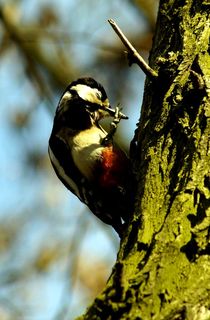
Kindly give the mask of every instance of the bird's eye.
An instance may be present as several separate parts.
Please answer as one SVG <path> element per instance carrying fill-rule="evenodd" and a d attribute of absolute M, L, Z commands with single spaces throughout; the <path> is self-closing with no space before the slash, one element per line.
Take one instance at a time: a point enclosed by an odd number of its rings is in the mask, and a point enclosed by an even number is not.
<path fill-rule="evenodd" d="M 73 89 L 70 90 L 70 91 L 73 96 L 76 94 L 78 95 L 78 94 L 77 90 Z"/>
<path fill-rule="evenodd" d="M 96 96 L 100 101 L 102 97 L 101 94 L 102 93 L 97 92 L 96 91 Z"/>
<path fill-rule="evenodd" d="M 86 105 L 87 109 L 91 111 L 92 112 L 93 112 L 97 111 L 100 107 L 101 106 L 96 103 L 87 103 Z"/>

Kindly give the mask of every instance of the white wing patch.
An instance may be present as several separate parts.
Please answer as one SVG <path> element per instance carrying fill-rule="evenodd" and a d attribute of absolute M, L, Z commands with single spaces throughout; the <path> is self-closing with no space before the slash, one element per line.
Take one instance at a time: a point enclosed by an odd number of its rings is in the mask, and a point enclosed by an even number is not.
<path fill-rule="evenodd" d="M 81 199 L 80 193 L 78 188 L 75 182 L 67 175 L 66 174 L 59 162 L 57 158 L 55 156 L 53 152 L 49 146 L 49 155 L 52 163 L 58 172 L 58 173 L 66 183 L 72 190 L 74 190 L 75 195 L 80 199 Z"/>

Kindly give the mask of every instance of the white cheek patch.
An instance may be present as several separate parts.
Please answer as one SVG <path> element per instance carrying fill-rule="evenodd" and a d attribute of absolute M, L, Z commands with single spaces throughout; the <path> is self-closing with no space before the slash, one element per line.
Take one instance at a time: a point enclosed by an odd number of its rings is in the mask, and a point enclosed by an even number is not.
<path fill-rule="evenodd" d="M 69 91 L 66 91 L 62 97 L 62 101 L 63 99 L 65 100 L 68 99 L 66 100 L 71 99 L 72 95 Z"/>
<path fill-rule="evenodd" d="M 72 87 L 71 89 L 76 91 L 80 97 L 81 98 L 84 100 L 88 101 L 92 103 L 96 103 L 100 105 L 102 105 L 101 97 L 101 93 L 98 89 L 89 87 L 89 86 L 82 84 L 77 84 L 77 85 Z"/>
<path fill-rule="evenodd" d="M 66 91 L 62 97 L 60 101 L 58 106 L 58 110 L 62 109 L 60 108 L 65 108 L 65 106 L 66 104 L 64 103 L 72 98 L 72 94 L 68 91 Z"/>

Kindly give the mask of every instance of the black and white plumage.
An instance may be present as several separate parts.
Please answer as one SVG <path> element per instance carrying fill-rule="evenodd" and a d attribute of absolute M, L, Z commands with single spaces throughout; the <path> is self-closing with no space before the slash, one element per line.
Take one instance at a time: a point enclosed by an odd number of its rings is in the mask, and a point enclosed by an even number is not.
<path fill-rule="evenodd" d="M 84 203 L 88 206 L 91 211 L 101 220 L 105 223 L 113 226 L 121 237 L 124 226 L 122 219 L 127 223 L 128 219 L 130 206 L 130 194 L 129 190 L 130 168 L 129 160 L 125 153 L 110 139 L 108 142 L 104 143 L 107 133 L 99 124 L 99 120 L 107 116 L 114 116 L 115 110 L 111 109 L 105 90 L 98 82 L 91 78 L 81 78 L 76 81 L 72 82 L 66 89 L 61 98 L 56 111 L 54 121 L 52 132 L 49 141 L 49 154 L 51 162 L 57 175 L 64 185 Z M 122 118 L 127 118 L 121 113 Z"/>

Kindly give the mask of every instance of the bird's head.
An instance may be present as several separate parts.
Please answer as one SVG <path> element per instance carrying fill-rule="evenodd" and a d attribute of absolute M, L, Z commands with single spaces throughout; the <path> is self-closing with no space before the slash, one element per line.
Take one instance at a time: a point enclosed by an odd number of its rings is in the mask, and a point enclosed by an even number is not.
<path fill-rule="evenodd" d="M 72 124 L 72 119 L 84 118 L 80 121 L 87 121 L 89 120 L 91 124 L 93 124 L 101 119 L 105 117 L 114 117 L 115 111 L 110 105 L 107 95 L 102 85 L 100 84 L 92 78 L 86 78 L 81 78 L 77 80 L 72 82 L 66 89 L 61 98 L 57 110 L 57 114 L 61 113 L 69 114 L 68 118 Z M 128 118 L 122 114 L 121 114 L 121 118 Z"/>

